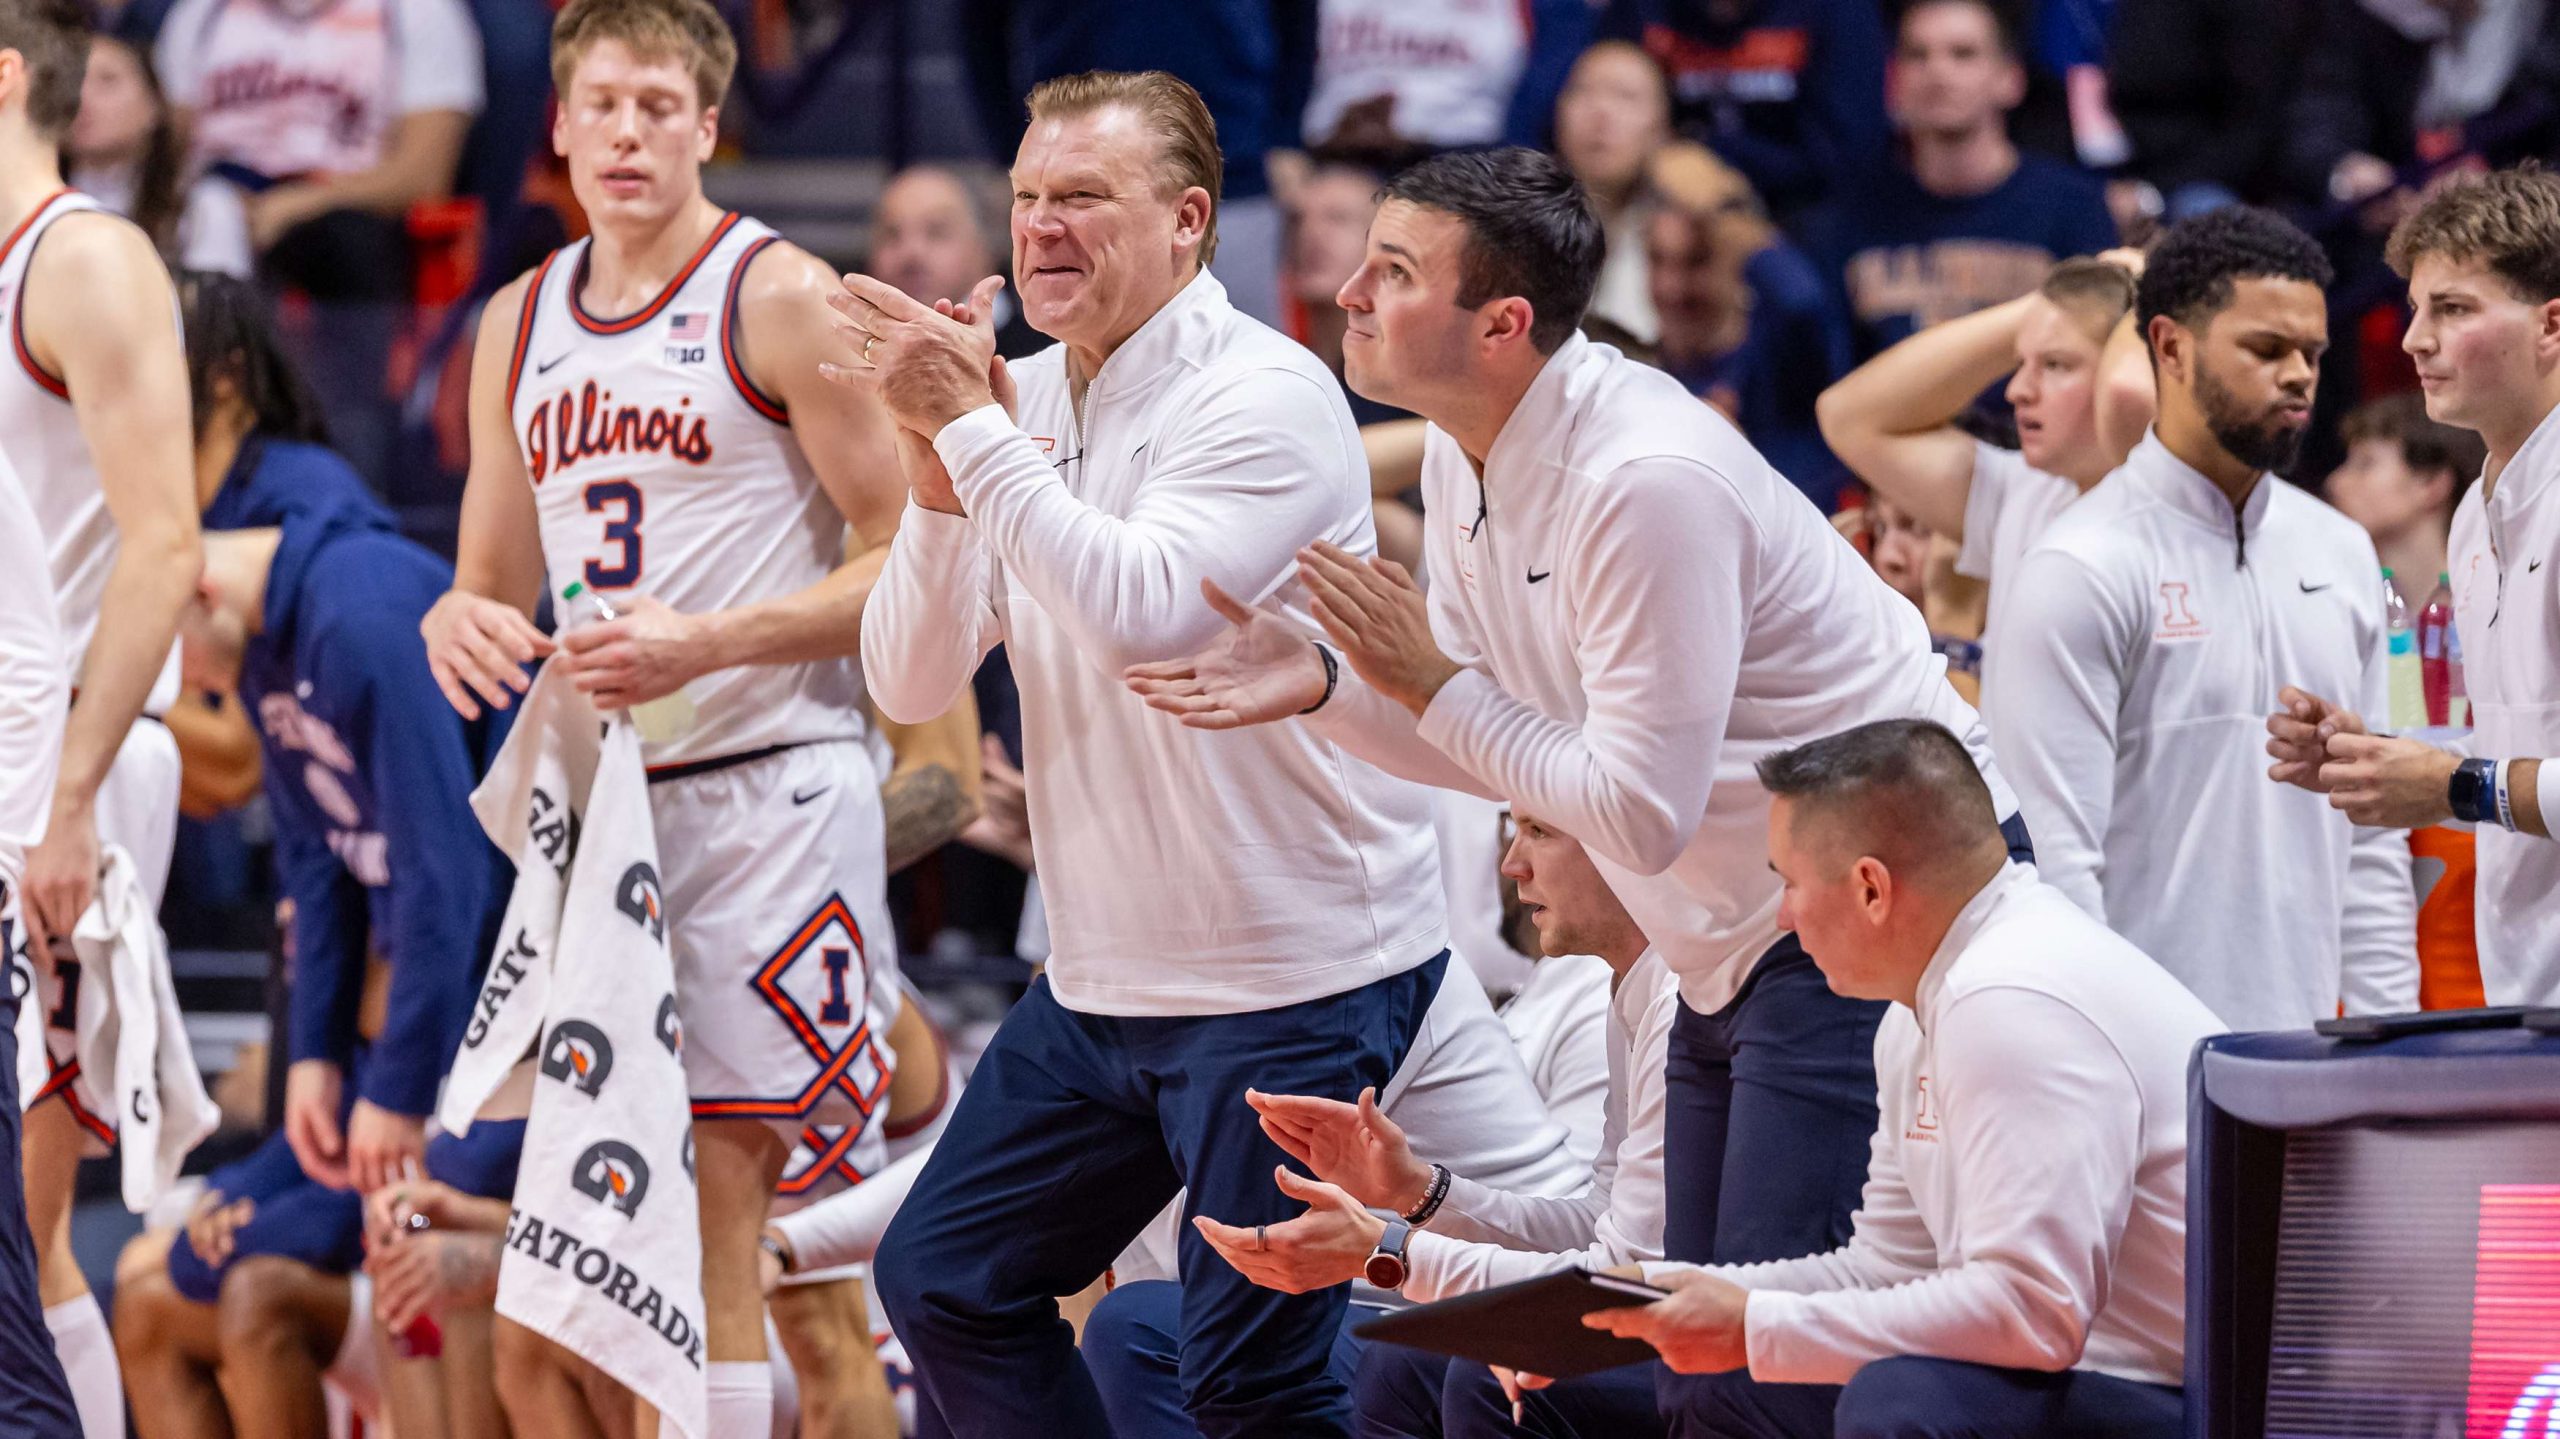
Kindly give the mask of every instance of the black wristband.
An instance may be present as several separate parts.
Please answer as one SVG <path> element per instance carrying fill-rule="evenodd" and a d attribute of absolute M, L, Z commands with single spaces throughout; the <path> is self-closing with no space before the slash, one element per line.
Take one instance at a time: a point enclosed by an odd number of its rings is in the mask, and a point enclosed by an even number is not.
<path fill-rule="evenodd" d="M 1324 691 L 1315 703 L 1298 712 L 1302 715 L 1314 713 L 1323 708 L 1335 694 L 1339 682 L 1340 663 L 1331 650 L 1321 642 L 1312 642 L 1323 666 L 1325 677 Z"/>
<path fill-rule="evenodd" d="M 1414 1210 L 1402 1217 L 1404 1224 L 1417 1228 L 1426 1225 L 1445 1201 L 1451 1184 L 1452 1173 L 1447 1166 L 1435 1163 L 1431 1167 L 1431 1174 L 1424 1197 Z"/>

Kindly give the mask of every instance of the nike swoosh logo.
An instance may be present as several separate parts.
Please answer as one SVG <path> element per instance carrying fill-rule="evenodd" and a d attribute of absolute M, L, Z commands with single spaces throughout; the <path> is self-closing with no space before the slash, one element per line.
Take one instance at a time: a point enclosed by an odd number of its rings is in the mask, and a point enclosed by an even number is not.
<path fill-rule="evenodd" d="M 2317 593 L 2332 587 L 2334 582 L 2325 583 L 2315 586 L 2306 581 L 2297 581 L 2302 593 L 2307 594 Z"/>
<path fill-rule="evenodd" d="M 575 351 L 564 353 L 546 362 L 539 362 L 536 367 L 537 375 L 546 374 L 550 370 L 565 361 Z"/>
<path fill-rule="evenodd" d="M 795 790 L 791 797 L 793 805 L 798 806 L 804 805 L 827 793 L 830 786 L 823 786 L 805 793 Z"/>
<path fill-rule="evenodd" d="M 2528 572 L 2538 572 L 2542 565 L 2542 561 L 2538 558 L 2531 560 L 2528 564 Z"/>
<path fill-rule="evenodd" d="M 1541 572 L 1532 571 L 1527 574 L 1527 581 L 1531 584 L 1538 583 L 1550 577 L 1553 572 L 1551 571 Z"/>

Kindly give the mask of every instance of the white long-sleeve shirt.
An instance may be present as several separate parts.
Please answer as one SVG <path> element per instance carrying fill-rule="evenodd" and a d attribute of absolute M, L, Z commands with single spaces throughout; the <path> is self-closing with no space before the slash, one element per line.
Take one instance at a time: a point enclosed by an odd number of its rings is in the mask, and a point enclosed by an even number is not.
<path fill-rule="evenodd" d="M 1231 307 L 1216 279 L 1203 272 L 1102 364 L 1075 414 L 1061 346 L 1014 365 L 1022 424 L 992 404 L 948 424 L 934 441 L 967 517 L 909 507 L 863 617 L 863 668 L 873 702 L 892 719 L 914 723 L 945 711 L 991 646 L 1004 641 L 1022 700 L 1029 816 L 1048 908 L 1051 982 L 1060 1001 L 1076 1011 L 1115 1015 L 1182 1015 L 1260 1010 L 1345 991 L 1421 964 L 1444 946 L 1444 922 L 1426 794 L 1380 774 L 1299 725 L 1203 733 L 1149 708 L 1120 682 L 1126 665 L 1196 653 L 1226 627 L 1200 595 L 1204 577 L 1246 601 L 1276 600 L 1311 626 L 1293 570 L 1297 550 L 1320 538 L 1358 554 L 1374 551 L 1365 459 L 1338 384 L 1310 353 Z"/>
<path fill-rule="evenodd" d="M 1417 1153 L 1452 1167 L 1449 1194 L 1430 1229 L 1413 1234 L 1408 1247 L 1410 1271 L 1402 1293 L 1422 1303 L 1579 1265 L 1594 1270 L 1660 1259 L 1665 1225 L 1664 1122 L 1667 1105 L 1666 1044 L 1679 1002 L 1678 984 L 1659 955 L 1649 949 L 1619 983 L 1609 1011 L 1608 1092 L 1605 1101 L 1602 1146 L 1588 1189 L 1564 1196 L 1510 1188 L 1485 1172 L 1461 1170 L 1458 1161 L 1415 1145 Z"/>
<path fill-rule="evenodd" d="M 2265 719 L 2287 683 L 2381 714 L 2387 692 L 2378 560 L 2361 528 L 2289 483 L 2263 476 L 2241 508 L 2151 436 L 2103 483 L 2055 519 L 2018 569 L 1998 672 L 1985 697 L 2001 764 L 2018 787 L 2044 876 L 2169 969 L 2235 1029 L 2297 1029 L 2337 1011 L 2384 1012 L 2416 1008 L 2415 904 L 2405 835 L 2350 826 L 2321 796 L 2266 781 Z"/>
<path fill-rule="evenodd" d="M 2032 467 L 2020 452 L 1976 441 L 1973 471 L 1963 518 L 1964 532 L 1955 565 L 1958 573 L 1990 583 L 1982 634 L 1984 691 L 1994 686 L 2004 620 L 2018 589 L 2013 582 L 2020 561 L 2054 518 L 2084 493 L 2072 480 Z"/>
<path fill-rule="evenodd" d="M 1571 1136 L 1571 1151 L 1586 1170 L 1595 1163 L 1602 1148 L 1610 1069 L 1608 1028 L 1614 975 L 1606 961 L 1592 955 L 1565 955 L 1536 960 L 1524 985 L 1497 1008 L 1498 1013 L 1550 1114 L 1565 1125 Z"/>
<path fill-rule="evenodd" d="M 2195 1044 L 2224 1026 L 2166 971 L 2021 865 L 2009 864 L 1959 912 L 1921 979 L 1917 1007 L 1891 1006 L 1875 1039 L 1880 1108 L 1865 1188 L 1847 1246 L 1816 1256 L 1714 1270 L 1749 1289 L 1744 1326 L 1751 1375 L 1760 1381 L 1839 1384 L 1878 1358 L 1922 1356 L 2045 1371 L 2079 1368 L 2154 1384 L 2183 1382 L 2187 1065 Z M 1654 1278 L 1688 1266 L 1648 1265 Z"/>
<path fill-rule="evenodd" d="M 1397 774 L 1501 798 L 1578 838 L 1701 1013 L 1720 1010 L 1777 935 L 1778 884 L 1765 859 L 1767 797 L 1752 767 L 1763 756 L 1875 719 L 1918 717 L 1943 723 L 1971 749 L 2004 816 L 2016 805 L 1992 766 L 1987 730 L 1947 683 L 1918 610 L 1883 584 L 1815 508 L 1720 415 L 1659 372 L 1576 335 L 1549 359 L 1493 442 L 1481 476 L 1453 439 L 1433 426 L 1423 461 L 1432 632 L 1462 671 L 1440 690 L 1419 720 L 1349 675 L 1311 725 Z"/>
<path fill-rule="evenodd" d="M 2457 507 L 2451 530 L 2450 577 L 2474 723 L 2469 753 L 2492 759 L 2542 759 L 2542 812 L 2547 818 L 2560 816 L 2560 670 L 2560 522 L 2560 408 L 2543 419 L 2484 496 L 2482 486 L 2473 486 Z M 2475 924 L 2483 982 L 2490 1004 L 2560 1005 L 2560 843 L 2483 824 L 2478 827 Z"/>

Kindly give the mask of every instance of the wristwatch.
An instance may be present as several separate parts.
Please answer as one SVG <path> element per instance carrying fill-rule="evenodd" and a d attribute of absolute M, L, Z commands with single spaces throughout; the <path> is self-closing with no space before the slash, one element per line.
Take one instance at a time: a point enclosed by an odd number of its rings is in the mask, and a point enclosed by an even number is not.
<path fill-rule="evenodd" d="M 1408 1266 L 1405 1253 L 1412 1227 L 1401 1219 L 1389 1219 L 1375 1249 L 1365 1262 L 1363 1273 L 1368 1283 L 1378 1289 L 1391 1292 L 1398 1290 L 1408 1276 Z"/>
<path fill-rule="evenodd" d="M 2459 763 L 2448 785 L 2447 797 L 2449 809 L 2455 819 L 2475 824 L 2497 822 L 2495 789 L 2496 761 L 2484 758 L 2466 758 Z"/>

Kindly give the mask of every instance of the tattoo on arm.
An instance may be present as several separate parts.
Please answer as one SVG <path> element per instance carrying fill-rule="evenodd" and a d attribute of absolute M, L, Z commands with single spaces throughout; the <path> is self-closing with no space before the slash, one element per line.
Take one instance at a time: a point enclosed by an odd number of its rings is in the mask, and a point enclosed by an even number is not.
<path fill-rule="evenodd" d="M 898 872 L 959 835 L 977 814 L 955 774 L 946 766 L 931 763 L 894 776 L 882 790 L 888 873 Z"/>

